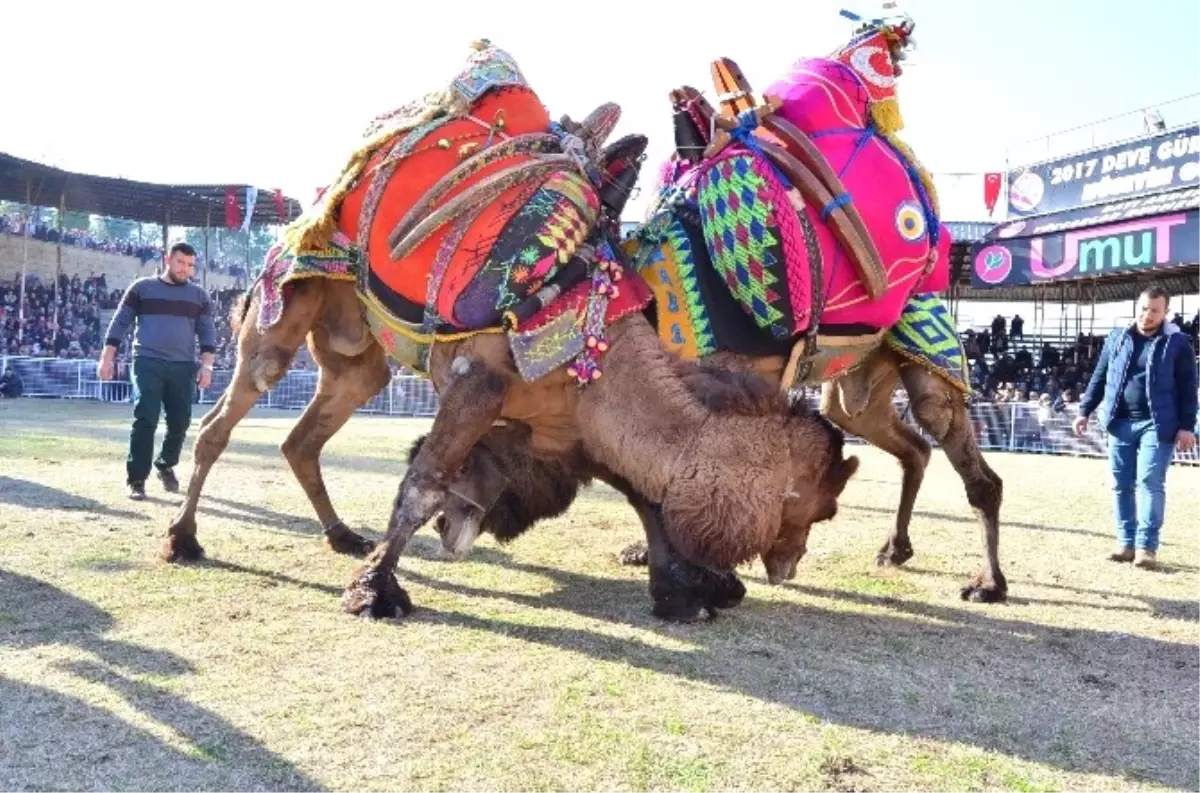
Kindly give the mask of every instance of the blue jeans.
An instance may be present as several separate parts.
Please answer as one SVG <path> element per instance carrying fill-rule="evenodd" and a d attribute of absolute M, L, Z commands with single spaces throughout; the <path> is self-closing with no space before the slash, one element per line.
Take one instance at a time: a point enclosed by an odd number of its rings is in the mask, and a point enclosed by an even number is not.
<path fill-rule="evenodd" d="M 1109 427 L 1109 456 L 1113 480 L 1114 503 L 1118 541 L 1122 547 L 1156 551 L 1159 543 L 1159 532 L 1164 519 L 1165 505 L 1165 477 L 1174 452 L 1174 444 L 1159 442 L 1153 420 L 1134 421 L 1127 419 L 1116 419 Z"/>

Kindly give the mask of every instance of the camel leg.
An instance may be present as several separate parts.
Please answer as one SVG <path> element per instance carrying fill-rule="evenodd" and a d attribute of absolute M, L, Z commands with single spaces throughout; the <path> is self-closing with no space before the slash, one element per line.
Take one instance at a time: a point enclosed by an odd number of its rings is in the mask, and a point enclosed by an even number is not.
<path fill-rule="evenodd" d="M 474 444 L 480 440 L 500 414 L 509 383 L 508 376 L 491 367 L 482 355 L 471 355 L 471 341 L 462 345 L 450 368 L 451 374 L 440 395 L 440 406 L 432 428 L 399 486 L 384 540 L 355 572 L 342 597 L 342 610 L 367 618 L 387 618 L 412 612 L 411 601 L 396 579 L 394 570 L 401 553 L 414 533 L 443 507 L 448 489 Z"/>
<path fill-rule="evenodd" d="M 629 566 L 645 566 L 649 564 L 649 550 L 645 540 L 636 540 L 623 548 L 617 555 L 619 564 Z"/>
<path fill-rule="evenodd" d="M 886 360 L 877 359 L 878 363 L 849 374 L 845 378 L 869 378 L 872 374 L 865 410 L 853 416 L 846 411 L 839 393 L 840 383 L 826 384 L 823 389 L 821 411 L 832 421 L 844 430 L 857 436 L 895 457 L 902 466 L 902 486 L 900 502 L 895 521 L 887 538 L 876 557 L 877 564 L 899 566 L 912 557 L 914 552 L 909 535 L 911 516 L 931 453 L 929 443 L 899 418 L 892 405 L 892 396 L 899 374 Z M 855 382 L 851 386 L 862 387 L 863 383 Z"/>
<path fill-rule="evenodd" d="M 321 307 L 321 293 L 311 281 L 298 284 L 279 322 L 262 334 L 256 329 L 257 301 L 253 304 L 239 331 L 238 360 L 231 383 L 213 408 L 203 419 L 193 449 L 193 467 L 185 501 L 168 531 L 160 550 L 160 557 L 168 562 L 199 559 L 204 553 L 196 538 L 197 529 L 195 513 L 207 475 L 227 445 L 233 428 L 250 410 L 262 394 L 274 386 L 286 373 L 297 350 L 312 326 Z"/>
<path fill-rule="evenodd" d="M 984 567 L 961 591 L 962 599 L 977 602 L 1000 602 L 1007 598 L 1007 582 L 1000 568 L 998 553 L 999 513 L 1002 500 L 1003 482 L 985 461 L 977 444 L 967 410 L 961 394 L 943 379 L 917 366 L 904 366 L 901 370 L 902 381 L 909 394 L 914 416 L 918 423 L 937 440 L 964 484 L 968 500 L 980 523 L 984 552 Z"/>
<path fill-rule="evenodd" d="M 744 598 L 746 589 L 734 571 L 719 572 L 692 564 L 676 551 L 665 532 L 661 507 L 645 498 L 624 480 L 611 474 L 599 477 L 625 496 L 641 520 L 646 537 L 645 543 L 640 546 L 645 558 L 640 564 L 649 564 L 649 592 L 654 602 L 653 614 L 662 619 L 679 622 L 693 622 L 705 615 L 714 619 L 717 609 L 735 608 Z"/>
<path fill-rule="evenodd" d="M 344 426 L 353 413 L 389 382 L 389 372 L 382 348 L 373 343 L 359 356 L 347 357 L 329 349 L 327 332 L 320 326 L 312 332 L 310 347 L 319 366 L 317 389 L 312 400 L 282 446 L 281 451 L 311 503 L 324 532 L 324 541 L 335 552 L 363 557 L 375 548 L 375 543 L 362 537 L 348 528 L 338 515 L 332 504 L 323 479 L 320 463 L 320 454 L 326 442 Z"/>
<path fill-rule="evenodd" d="M 230 389 L 226 389 L 220 396 L 209 411 L 201 418 L 199 430 L 202 430 L 214 421 L 223 410 L 228 401 L 227 396 Z"/>

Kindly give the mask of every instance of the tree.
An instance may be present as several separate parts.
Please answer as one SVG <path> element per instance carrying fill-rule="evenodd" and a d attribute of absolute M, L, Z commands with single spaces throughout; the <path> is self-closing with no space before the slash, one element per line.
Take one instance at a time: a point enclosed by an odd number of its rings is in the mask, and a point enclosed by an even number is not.
<path fill-rule="evenodd" d="M 92 216 L 92 224 L 89 231 L 94 236 L 110 240 L 126 240 L 137 243 L 137 223 L 133 221 L 99 216 Z"/>
<path fill-rule="evenodd" d="M 217 227 L 208 229 L 208 249 L 210 259 L 232 265 L 244 267 L 250 275 L 256 274 L 264 261 L 266 254 L 275 243 L 276 234 L 274 227 L 254 226 L 247 233 Z M 205 249 L 205 228 L 190 228 L 184 230 L 183 239 L 194 247 L 202 256 Z"/>

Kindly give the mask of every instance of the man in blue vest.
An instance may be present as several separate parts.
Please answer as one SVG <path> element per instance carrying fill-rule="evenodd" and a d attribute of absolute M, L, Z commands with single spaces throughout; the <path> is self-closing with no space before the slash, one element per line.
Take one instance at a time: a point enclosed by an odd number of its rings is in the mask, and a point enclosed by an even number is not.
<path fill-rule="evenodd" d="M 1119 547 L 1108 558 L 1118 562 L 1133 562 L 1137 567 L 1154 568 L 1165 509 L 1165 477 L 1175 449 L 1186 452 L 1196 445 L 1197 395 L 1197 372 L 1194 353 L 1187 335 L 1172 323 L 1166 322 L 1169 294 L 1159 286 L 1148 287 L 1139 297 L 1136 320 L 1126 328 L 1114 330 L 1107 338 L 1085 394 L 1073 429 L 1082 437 L 1093 411 L 1100 407 L 1100 425 L 1107 431 Z"/>

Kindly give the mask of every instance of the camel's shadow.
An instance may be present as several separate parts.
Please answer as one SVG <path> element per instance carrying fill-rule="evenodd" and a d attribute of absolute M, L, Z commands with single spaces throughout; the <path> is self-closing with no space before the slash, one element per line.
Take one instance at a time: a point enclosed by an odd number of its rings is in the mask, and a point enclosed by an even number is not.
<path fill-rule="evenodd" d="M 19 719 L 20 729 L 4 729 L 0 735 L 0 789 L 210 789 L 319 790 L 321 785 L 221 717 L 158 686 L 136 679 L 144 675 L 172 677 L 193 673 L 191 664 L 176 655 L 105 637 L 116 622 L 109 613 L 44 581 L 0 569 L 0 648 L 12 650 L 67 645 L 83 650 L 95 658 L 55 663 L 55 670 L 108 689 L 150 720 L 168 726 L 191 750 L 180 749 L 109 711 L 35 682 L 15 679 L 13 670 L 0 675 L 0 723 Z"/>
<path fill-rule="evenodd" d="M 1194 790 L 1198 782 L 1197 671 L 1200 667 L 1195 646 L 1124 634 L 1044 625 L 1019 619 L 1020 606 L 937 605 L 801 585 L 799 591 L 830 606 L 786 604 L 755 599 L 753 590 L 742 605 L 711 625 L 669 626 L 650 617 L 646 581 L 598 577 L 516 562 L 499 550 L 477 549 L 483 561 L 553 581 L 554 591 L 534 595 L 488 590 L 403 570 L 400 581 L 471 597 L 503 599 L 528 608 L 561 610 L 602 621 L 617 621 L 685 637 L 699 649 L 678 652 L 582 629 L 538 626 L 475 616 L 465 611 L 443 611 L 420 608 L 409 618 L 486 631 L 711 684 L 799 710 L 836 724 L 968 744 L 1076 772 L 1124 775 Z M 1197 621 L 1194 604 L 1157 600 L 1149 605 L 1166 618 Z M 846 611 L 846 601 L 870 610 Z"/>

